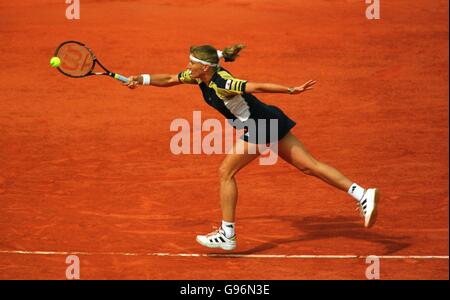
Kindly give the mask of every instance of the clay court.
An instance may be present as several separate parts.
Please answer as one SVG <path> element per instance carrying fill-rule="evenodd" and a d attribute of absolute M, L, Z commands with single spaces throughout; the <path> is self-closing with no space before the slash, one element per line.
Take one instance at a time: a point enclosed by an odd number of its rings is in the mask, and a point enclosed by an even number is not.
<path fill-rule="evenodd" d="M 0 79 L 0 279 L 66 279 L 66 257 L 73 253 L 80 258 L 82 279 L 366 279 L 366 256 L 380 255 L 381 279 L 448 279 L 449 180 L 448 1 L 381 1 L 381 20 L 368 20 L 365 15 L 366 5 L 364 0 L 288 0 L 280 2 L 273 0 L 121 1 L 81 0 L 81 20 L 67 20 L 65 13 L 67 4 L 58 0 L 32 1 L 1 1 L 0 8 Z M 254 161 L 237 175 L 239 194 L 237 221 L 238 248 L 231 252 L 206 249 L 195 242 L 195 235 L 210 232 L 221 221 L 218 168 L 225 155 L 173 155 L 168 147 L 174 133 L 169 130 L 171 122 L 178 118 L 192 120 L 193 111 L 201 111 L 203 119 L 223 117 L 205 103 L 198 88 L 189 84 L 170 88 L 142 87 L 132 91 L 111 78 L 98 76 L 77 79 L 67 78 L 48 65 L 56 47 L 65 40 L 78 40 L 88 44 L 105 66 L 126 76 L 144 73 L 178 73 L 186 68 L 190 45 L 211 44 L 219 48 L 236 43 L 245 43 L 247 47 L 236 62 L 222 64 L 237 77 L 251 81 L 298 85 L 310 79 L 319 81 L 313 91 L 297 96 L 269 94 L 257 96 L 264 102 L 277 105 L 298 124 L 292 131 L 317 158 L 334 166 L 361 185 L 378 187 L 381 192 L 378 221 L 372 229 L 365 229 L 354 202 L 348 195 L 303 174 L 283 161 L 264 167 Z"/>

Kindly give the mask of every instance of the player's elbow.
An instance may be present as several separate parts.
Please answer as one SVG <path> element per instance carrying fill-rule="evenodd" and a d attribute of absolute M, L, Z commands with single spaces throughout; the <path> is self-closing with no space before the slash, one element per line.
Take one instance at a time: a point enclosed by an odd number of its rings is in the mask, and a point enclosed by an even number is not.
<path fill-rule="evenodd" d="M 168 84 L 174 84 L 179 83 L 178 75 L 176 74 L 174 75 L 170 75 L 167 81 Z"/>

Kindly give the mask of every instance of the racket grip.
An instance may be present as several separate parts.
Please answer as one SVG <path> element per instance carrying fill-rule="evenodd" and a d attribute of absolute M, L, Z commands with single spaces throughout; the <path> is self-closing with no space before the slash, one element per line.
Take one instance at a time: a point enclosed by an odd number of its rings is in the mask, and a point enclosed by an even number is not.
<path fill-rule="evenodd" d="M 128 83 L 129 81 L 127 77 L 121 75 L 116 73 L 114 76 L 114 78 L 125 83 Z"/>

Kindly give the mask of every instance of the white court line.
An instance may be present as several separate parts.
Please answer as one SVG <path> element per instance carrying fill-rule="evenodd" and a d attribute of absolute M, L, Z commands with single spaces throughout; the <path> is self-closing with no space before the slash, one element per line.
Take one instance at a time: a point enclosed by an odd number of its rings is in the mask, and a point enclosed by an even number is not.
<path fill-rule="evenodd" d="M 369 256 L 351 255 L 287 255 L 253 254 L 242 254 L 226 253 L 206 254 L 184 253 L 140 253 L 118 252 L 85 252 L 75 251 L 71 252 L 61 251 L 36 251 L 14 250 L 0 250 L 0 254 L 10 254 L 33 255 L 80 255 L 91 256 L 95 255 L 114 256 L 147 256 L 170 257 L 219 257 L 242 258 L 255 258 L 268 259 L 272 258 L 295 259 L 364 259 Z M 426 260 L 435 259 L 448 260 L 450 256 L 420 255 L 378 255 L 377 257 L 381 259 L 411 259 Z"/>

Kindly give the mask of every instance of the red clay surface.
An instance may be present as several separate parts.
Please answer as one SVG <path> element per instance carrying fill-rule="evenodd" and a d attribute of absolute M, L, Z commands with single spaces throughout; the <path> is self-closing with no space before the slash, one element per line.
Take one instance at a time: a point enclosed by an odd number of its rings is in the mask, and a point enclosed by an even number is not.
<path fill-rule="evenodd" d="M 234 253 L 292 255 L 448 255 L 448 153 L 448 1 L 381 1 L 381 20 L 370 21 L 365 18 L 365 5 L 363 0 L 331 1 L 266 0 L 206 1 L 95 1 L 81 0 L 81 20 L 66 20 L 64 1 L 23 1 L 0 2 L 0 79 L 0 250 L 11 253 L 0 253 L 0 279 L 65 279 L 65 255 L 40 255 L 18 254 L 13 251 L 48 251 L 85 252 L 93 255 L 81 255 L 81 279 L 364 279 L 366 265 L 363 259 L 325 259 L 172 257 L 101 255 L 95 253 L 210 253 L 195 242 L 195 234 L 207 232 L 220 221 L 218 171 L 223 155 L 173 155 L 169 149 L 171 121 L 177 118 L 192 119 L 192 111 L 200 110 L 204 119 L 222 117 L 205 104 L 197 87 L 185 85 L 167 89 L 151 87 L 130 90 L 111 79 L 102 77 L 78 79 L 65 78 L 47 64 L 59 42 L 71 39 L 83 41 L 92 48 L 103 63 L 114 71 L 129 75 L 143 73 L 177 73 L 187 65 L 190 45 L 208 43 L 220 47 L 239 42 L 247 45 L 239 60 L 224 66 L 239 78 L 292 85 L 315 79 L 319 81 L 315 91 L 301 95 L 261 95 L 262 100 L 280 107 L 299 124 L 292 130 L 317 158 L 334 166 L 363 186 L 377 186 L 382 193 L 377 224 L 371 230 L 364 229 L 353 199 L 315 179 L 304 175 L 282 161 L 273 166 L 260 166 L 256 161 L 239 173 L 238 248 Z M 390 259 L 381 261 L 381 279 L 448 279 L 448 259 Z"/>

